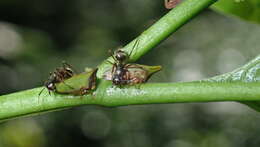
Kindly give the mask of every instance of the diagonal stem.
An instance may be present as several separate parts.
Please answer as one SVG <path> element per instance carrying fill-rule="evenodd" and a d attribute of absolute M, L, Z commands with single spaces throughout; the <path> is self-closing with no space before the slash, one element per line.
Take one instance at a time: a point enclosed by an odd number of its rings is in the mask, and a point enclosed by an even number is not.
<path fill-rule="evenodd" d="M 186 0 L 181 3 L 175 8 L 170 11 L 153 25 L 149 28 L 146 30 L 135 39 L 127 45 L 124 48 L 125 51 L 129 53 L 131 52 L 136 42 L 136 39 L 138 39 L 138 45 L 131 55 L 130 60 L 132 62 L 136 61 L 138 59 L 149 51 L 156 46 L 174 32 L 178 30 L 179 28 L 190 20 L 194 17 L 200 12 L 206 8 L 210 5 L 217 1 L 218 0 Z M 98 77 L 102 77 L 101 76 L 107 68 L 111 68 L 111 65 L 110 65 L 105 62 L 103 62 L 99 67 Z M 107 60 L 114 62 L 111 58 Z"/>

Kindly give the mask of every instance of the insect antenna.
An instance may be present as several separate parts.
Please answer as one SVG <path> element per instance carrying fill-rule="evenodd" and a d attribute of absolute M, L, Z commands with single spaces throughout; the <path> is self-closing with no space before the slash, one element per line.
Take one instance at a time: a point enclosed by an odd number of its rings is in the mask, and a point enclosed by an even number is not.
<path fill-rule="evenodd" d="M 42 88 L 42 89 L 38 95 L 38 97 L 39 97 L 45 88 Z"/>
<path fill-rule="evenodd" d="M 63 60 L 62 62 L 63 68 L 69 67 L 70 68 L 77 73 L 77 72 L 70 64 Z"/>
<path fill-rule="evenodd" d="M 42 88 L 43 89 L 39 92 L 38 97 L 38 102 L 39 104 L 40 96 L 45 88 L 46 87 Z"/>
<path fill-rule="evenodd" d="M 105 61 L 112 65 L 115 63 L 110 62 L 112 61 L 107 60 Z"/>
<path fill-rule="evenodd" d="M 139 42 L 139 38 L 137 38 L 134 43 L 133 47 L 129 55 L 130 58 L 134 50 L 136 50 L 137 46 L 138 48 Z"/>
<path fill-rule="evenodd" d="M 108 51 L 110 55 L 116 63 L 116 61 L 117 61 L 111 49 Z"/>

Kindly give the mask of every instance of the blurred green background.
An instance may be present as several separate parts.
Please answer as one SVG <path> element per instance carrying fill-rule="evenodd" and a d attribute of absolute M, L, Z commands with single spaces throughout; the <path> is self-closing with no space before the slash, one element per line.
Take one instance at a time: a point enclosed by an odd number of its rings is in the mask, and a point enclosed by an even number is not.
<path fill-rule="evenodd" d="M 83 71 L 85 67 L 95 67 L 108 56 L 108 50 L 127 44 L 169 11 L 164 8 L 163 1 L 133 0 L 98 1 L 82 0 L 73 1 L 69 0 L 49 0 L 41 1 L 27 0 L 23 1 L 15 0 L 0 0 L 0 7 L 0 95 L 41 86 L 48 77 L 49 73 L 61 65 L 61 61 L 64 60 L 71 64 L 79 71 Z M 73 146 L 110 147 L 224 147 L 258 147 L 260 143 L 260 114 L 241 104 L 229 102 L 224 103 L 184 104 L 169 104 L 134 106 L 130 106 L 114 108 L 107 108 L 96 106 L 84 106 L 37 116 L 18 119 L 0 123 L 0 147 L 50 147 Z M 173 82 L 197 80 L 210 77 L 231 71 L 241 66 L 260 53 L 260 26 L 234 18 L 224 16 L 208 9 L 195 18 L 142 58 L 137 63 L 152 65 L 162 65 L 164 70 L 152 77 L 151 82 Z"/>

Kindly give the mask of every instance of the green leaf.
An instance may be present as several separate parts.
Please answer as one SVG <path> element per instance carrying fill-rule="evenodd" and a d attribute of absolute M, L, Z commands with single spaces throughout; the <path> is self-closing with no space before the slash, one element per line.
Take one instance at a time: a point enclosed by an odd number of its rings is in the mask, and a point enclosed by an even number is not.
<path fill-rule="evenodd" d="M 204 80 L 202 81 L 220 82 L 246 82 L 244 83 L 253 82 L 260 82 L 260 55 L 258 56 L 245 65 L 237 69 L 232 72 L 227 73 L 225 74 L 210 78 L 211 79 Z"/>
<path fill-rule="evenodd" d="M 259 23 L 260 23 L 260 1 L 258 0 L 220 0 L 210 7 L 212 8 L 212 9 L 217 11 L 228 15 L 230 14 L 236 16 L 237 16 L 248 21 Z"/>
<path fill-rule="evenodd" d="M 235 71 L 218 76 L 205 80 L 202 81 L 220 82 L 235 82 L 254 83 L 259 83 L 260 81 L 260 55 L 258 56 L 247 64 L 240 68 L 235 70 Z M 253 109 L 260 112 L 260 101 L 240 101 L 240 103 L 247 105 Z M 260 87 L 259 90 L 260 92 Z"/>

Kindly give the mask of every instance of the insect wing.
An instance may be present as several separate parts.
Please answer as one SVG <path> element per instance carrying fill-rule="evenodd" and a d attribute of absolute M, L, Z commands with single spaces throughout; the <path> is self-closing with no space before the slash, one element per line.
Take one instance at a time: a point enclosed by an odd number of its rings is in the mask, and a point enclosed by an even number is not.
<path fill-rule="evenodd" d="M 136 83 L 143 83 L 147 81 L 153 74 L 161 70 L 161 66 L 151 66 L 136 64 L 129 64 L 127 65 L 127 69 L 129 72 L 129 80 L 131 80 Z"/>
<path fill-rule="evenodd" d="M 56 91 L 59 93 L 72 93 L 76 90 L 78 90 L 82 88 L 83 87 L 88 87 L 89 82 L 88 81 L 89 79 L 96 70 L 92 70 L 88 72 L 85 72 L 75 75 L 68 79 L 63 81 L 63 82 L 56 84 Z"/>
<path fill-rule="evenodd" d="M 103 75 L 103 78 L 106 80 L 110 80 L 111 82 L 112 78 L 112 69 L 108 69 L 110 70 L 105 71 Z"/>

